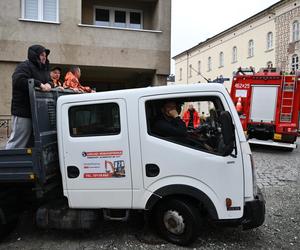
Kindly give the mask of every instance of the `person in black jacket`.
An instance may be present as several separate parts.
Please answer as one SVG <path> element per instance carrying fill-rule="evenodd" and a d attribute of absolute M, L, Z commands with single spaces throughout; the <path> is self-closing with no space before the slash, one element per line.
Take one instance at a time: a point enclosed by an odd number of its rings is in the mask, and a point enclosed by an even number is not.
<path fill-rule="evenodd" d="M 177 106 L 176 102 L 172 101 L 166 101 L 161 109 L 162 115 L 154 124 L 154 132 L 163 137 L 186 137 L 187 135 L 187 130 L 186 126 L 184 122 L 180 117 L 177 110 Z"/>
<path fill-rule="evenodd" d="M 39 88 L 43 91 L 51 91 L 49 68 L 48 56 L 51 51 L 40 45 L 33 45 L 28 48 L 28 59 L 17 66 L 12 76 L 12 101 L 11 105 L 12 121 L 12 133 L 6 145 L 6 149 L 19 148 L 25 148 L 29 141 L 32 130 L 31 113 L 29 96 L 28 85 L 28 79 L 34 79 L 34 86 Z"/>

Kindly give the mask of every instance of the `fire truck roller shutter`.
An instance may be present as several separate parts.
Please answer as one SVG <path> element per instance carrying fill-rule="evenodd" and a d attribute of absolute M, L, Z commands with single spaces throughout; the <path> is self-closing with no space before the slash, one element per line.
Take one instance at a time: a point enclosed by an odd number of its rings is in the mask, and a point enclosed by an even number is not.
<path fill-rule="evenodd" d="M 252 86 L 252 99 L 251 104 L 250 119 L 254 122 L 274 122 L 276 109 L 278 90 L 278 86 L 271 86 L 255 85 L 257 86 Z"/>

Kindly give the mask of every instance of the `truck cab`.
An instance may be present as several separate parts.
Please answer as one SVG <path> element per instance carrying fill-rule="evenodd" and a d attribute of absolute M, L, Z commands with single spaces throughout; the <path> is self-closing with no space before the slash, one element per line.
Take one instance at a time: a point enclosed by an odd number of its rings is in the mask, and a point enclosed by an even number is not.
<path fill-rule="evenodd" d="M 68 209 L 79 213 L 81 211 L 97 212 L 102 211 L 105 219 L 127 219 L 130 210 L 142 210 L 154 223 L 158 231 L 166 240 L 179 245 L 186 245 L 193 242 L 203 228 L 203 218 L 207 217 L 215 221 L 230 223 L 236 225 L 243 225 L 244 230 L 260 226 L 264 222 L 265 208 L 264 200 L 256 185 L 254 167 L 250 148 L 244 134 L 238 115 L 226 89 L 221 84 L 194 84 L 186 86 L 165 86 L 87 94 L 59 96 L 56 105 L 56 125 L 59 165 L 59 173 L 61 180 L 61 192 L 67 201 Z M 200 111 L 205 110 L 208 116 L 195 128 L 189 128 L 184 135 L 169 134 L 159 131 L 158 121 L 164 119 L 162 108 L 166 102 L 172 102 L 181 116 L 190 103 Z M 49 213 L 43 209 L 38 214 L 39 221 L 51 221 Z M 4 175 L 0 171 L 0 178 Z"/>

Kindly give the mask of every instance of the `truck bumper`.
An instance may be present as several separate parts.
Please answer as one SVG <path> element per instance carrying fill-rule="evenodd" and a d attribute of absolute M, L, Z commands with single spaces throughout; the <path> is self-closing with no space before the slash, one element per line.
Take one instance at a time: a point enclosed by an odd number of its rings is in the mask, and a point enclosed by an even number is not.
<path fill-rule="evenodd" d="M 277 147 L 287 148 L 291 148 L 293 149 L 297 148 L 297 145 L 296 144 L 280 142 L 276 142 L 271 140 L 263 140 L 253 139 L 249 139 L 248 141 L 250 144 L 263 145 Z"/>
<path fill-rule="evenodd" d="M 244 215 L 242 221 L 242 226 L 244 230 L 246 230 L 254 228 L 261 226 L 264 222 L 265 218 L 265 202 L 264 198 L 262 194 L 259 189 L 259 192 L 253 201 L 249 201 L 245 203 L 244 211 Z"/>

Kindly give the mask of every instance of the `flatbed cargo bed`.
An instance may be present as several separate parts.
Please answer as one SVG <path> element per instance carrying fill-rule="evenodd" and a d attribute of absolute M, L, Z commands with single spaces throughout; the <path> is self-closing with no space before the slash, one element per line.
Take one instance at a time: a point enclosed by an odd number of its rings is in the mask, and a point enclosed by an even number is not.
<path fill-rule="evenodd" d="M 50 180 L 60 175 L 59 172 L 59 165 L 57 144 L 56 121 L 56 103 L 59 96 L 67 94 L 74 94 L 74 92 L 68 91 L 62 91 L 53 90 L 49 92 L 41 92 L 33 87 L 33 83 L 29 79 L 29 92 L 32 116 L 33 132 L 34 138 L 32 142 L 33 146 L 29 148 L 11 149 L 12 150 L 0 149 L 0 184 L 2 183 L 31 182 L 43 186 L 50 182 Z"/>

